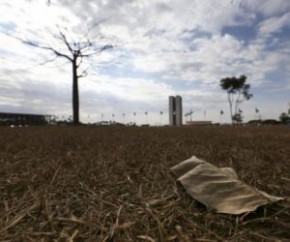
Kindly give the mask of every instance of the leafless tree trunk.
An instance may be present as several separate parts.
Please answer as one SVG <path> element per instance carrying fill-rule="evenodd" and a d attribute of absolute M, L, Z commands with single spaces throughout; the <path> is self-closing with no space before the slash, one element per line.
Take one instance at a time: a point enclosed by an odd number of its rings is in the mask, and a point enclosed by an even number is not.
<path fill-rule="evenodd" d="M 78 83 L 77 66 L 77 62 L 76 64 L 77 58 L 74 56 L 72 63 L 73 80 L 72 91 L 72 97 L 73 115 L 73 122 L 75 125 L 79 124 L 79 96 Z"/>

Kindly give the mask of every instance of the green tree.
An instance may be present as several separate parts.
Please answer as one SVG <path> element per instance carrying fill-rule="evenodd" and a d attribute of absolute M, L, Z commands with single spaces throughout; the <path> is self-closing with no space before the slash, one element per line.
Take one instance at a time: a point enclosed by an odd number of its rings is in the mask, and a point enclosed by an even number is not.
<path fill-rule="evenodd" d="M 250 92 L 250 84 L 247 84 L 246 81 L 247 77 L 244 75 L 239 76 L 241 77 L 228 77 L 221 79 L 220 83 L 220 87 L 227 92 L 227 97 L 230 109 L 231 118 L 232 124 L 236 123 L 241 120 L 237 118 L 240 115 L 239 110 L 240 105 L 244 100 L 248 100 L 254 96 Z"/>
<path fill-rule="evenodd" d="M 279 121 L 280 119 L 281 123 L 286 124 L 288 122 L 290 122 L 290 116 L 289 116 L 284 112 L 280 114 L 282 115 L 279 116 Z"/>
<path fill-rule="evenodd" d="M 241 113 L 238 113 L 232 116 L 234 117 L 232 118 L 235 123 L 242 123 L 243 121 L 243 117 Z"/>

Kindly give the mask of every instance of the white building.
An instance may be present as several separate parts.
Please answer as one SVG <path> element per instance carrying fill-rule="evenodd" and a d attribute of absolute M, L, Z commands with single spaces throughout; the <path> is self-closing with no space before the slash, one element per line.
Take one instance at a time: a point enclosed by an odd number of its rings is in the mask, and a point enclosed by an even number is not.
<path fill-rule="evenodd" d="M 182 124 L 182 100 L 181 96 L 175 96 L 177 97 L 171 96 L 169 98 L 169 125 L 172 126 L 181 126 Z"/>

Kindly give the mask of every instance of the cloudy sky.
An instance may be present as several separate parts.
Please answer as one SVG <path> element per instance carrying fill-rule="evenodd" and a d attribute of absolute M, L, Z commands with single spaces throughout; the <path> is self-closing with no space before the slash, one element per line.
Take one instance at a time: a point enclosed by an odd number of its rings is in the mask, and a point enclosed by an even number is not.
<path fill-rule="evenodd" d="M 281 112 L 287 111 L 290 95 L 290 0 L 104 0 L 51 0 L 49 5 L 47 0 L 24 0 L 20 1 L 0 0 L 0 112 L 11 112 L 53 114 L 68 117 L 71 113 L 72 73 L 70 64 L 64 59 L 55 57 L 50 51 L 28 46 L 10 35 L 44 46 L 52 47 L 63 53 L 68 52 L 59 35 L 60 30 L 64 33 L 70 43 L 85 41 L 89 38 L 93 45 L 99 47 L 106 44 L 111 44 L 115 47 L 83 61 L 81 70 L 87 70 L 88 76 L 79 80 L 81 121 L 99 121 L 103 114 L 103 119 L 111 120 L 113 112 L 117 121 L 135 121 L 139 123 L 164 124 L 168 123 L 168 95 L 182 95 L 184 113 L 193 110 L 192 120 L 229 121 L 229 111 L 226 95 L 219 87 L 219 82 L 223 77 L 246 75 L 254 97 L 240 106 L 246 121 L 257 117 L 255 108 L 259 108 L 262 118 L 278 118 Z M 224 110 L 224 115 L 220 118 L 220 110 Z"/>

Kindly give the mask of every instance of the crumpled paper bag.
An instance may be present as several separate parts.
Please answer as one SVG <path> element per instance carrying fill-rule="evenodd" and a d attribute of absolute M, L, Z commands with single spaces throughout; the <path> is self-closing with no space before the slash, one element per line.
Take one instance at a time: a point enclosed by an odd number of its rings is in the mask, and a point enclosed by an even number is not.
<path fill-rule="evenodd" d="M 174 174 L 190 196 L 194 199 L 205 205 L 208 209 L 212 209 L 219 213 L 236 214 L 236 215 L 256 210 L 260 206 L 276 202 L 285 199 L 281 197 L 272 196 L 264 192 L 260 191 L 238 179 L 236 172 L 231 167 L 219 168 L 209 163 L 194 156 L 192 157 L 171 168 L 172 173 Z"/>

